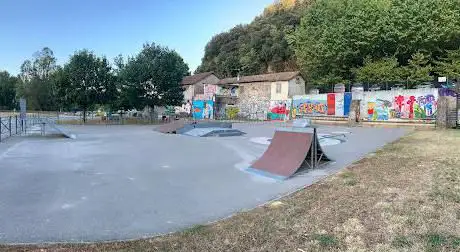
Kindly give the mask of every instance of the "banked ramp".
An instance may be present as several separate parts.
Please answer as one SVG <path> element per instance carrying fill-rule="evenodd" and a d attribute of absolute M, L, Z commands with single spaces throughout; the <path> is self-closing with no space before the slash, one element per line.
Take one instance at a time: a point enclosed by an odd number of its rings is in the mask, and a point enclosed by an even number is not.
<path fill-rule="evenodd" d="M 276 131 L 268 148 L 262 156 L 256 161 L 247 170 L 251 172 L 281 180 L 283 180 L 293 176 L 300 168 L 317 168 L 320 164 L 331 161 L 324 153 L 322 150 L 317 136 L 316 129 L 312 132 L 314 133 L 304 132 Z"/>

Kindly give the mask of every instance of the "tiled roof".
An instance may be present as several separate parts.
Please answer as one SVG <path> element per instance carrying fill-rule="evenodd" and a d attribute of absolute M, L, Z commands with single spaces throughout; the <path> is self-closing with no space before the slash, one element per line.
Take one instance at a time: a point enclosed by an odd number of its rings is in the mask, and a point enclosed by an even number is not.
<path fill-rule="evenodd" d="M 288 81 L 293 79 L 300 75 L 301 74 L 297 71 L 295 72 L 284 72 L 267 74 L 248 76 L 241 76 L 238 81 L 236 77 L 235 77 L 223 79 L 218 82 L 218 84 L 231 84 L 242 83 L 263 82 L 269 82 L 284 81 Z"/>
<path fill-rule="evenodd" d="M 183 85 L 191 85 L 195 84 L 200 81 L 204 79 L 213 74 L 213 72 L 204 72 L 206 73 L 201 73 L 190 76 L 188 76 L 184 77 L 181 83 Z"/>

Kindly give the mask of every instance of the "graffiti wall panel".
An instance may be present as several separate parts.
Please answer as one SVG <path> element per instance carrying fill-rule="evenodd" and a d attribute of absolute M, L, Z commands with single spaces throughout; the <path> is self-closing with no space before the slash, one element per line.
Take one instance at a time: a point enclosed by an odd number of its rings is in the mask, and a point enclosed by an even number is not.
<path fill-rule="evenodd" d="M 419 120 L 424 119 L 435 119 L 436 115 L 438 94 L 437 89 L 418 89 L 416 90 L 403 90 L 368 92 L 364 93 L 364 102 L 366 111 L 361 111 L 362 114 L 366 114 L 368 120 L 379 121 L 405 119 L 415 119 Z"/>
<path fill-rule="evenodd" d="M 192 107 L 193 114 L 193 118 L 196 119 L 213 119 L 214 115 L 214 101 L 212 100 L 194 100 L 193 103 L 193 109 Z"/>
<path fill-rule="evenodd" d="M 291 110 L 291 100 L 283 100 L 279 101 L 270 101 L 270 105 L 268 115 L 268 119 L 271 120 L 282 120 L 289 119 Z"/>
<path fill-rule="evenodd" d="M 297 115 L 327 115 L 327 94 L 318 94 L 316 95 L 295 96 L 293 100 L 293 111 Z"/>
<path fill-rule="evenodd" d="M 329 94 L 314 94 L 299 96 L 294 96 L 293 100 L 293 104 L 292 111 L 299 115 L 311 115 L 316 116 L 320 115 L 337 116 L 348 116 L 350 109 L 351 102 L 352 98 L 351 93 L 331 93 Z"/>
<path fill-rule="evenodd" d="M 335 115 L 338 116 L 344 116 L 344 94 L 337 93 L 336 95 L 335 93 Z"/>
<path fill-rule="evenodd" d="M 344 93 L 344 107 L 343 105 L 344 112 L 344 116 L 348 116 L 350 112 L 350 109 L 352 101 L 352 93 Z"/>
<path fill-rule="evenodd" d="M 328 105 L 327 115 L 335 115 L 335 109 L 336 105 L 335 100 L 336 94 L 331 93 L 333 94 L 327 94 L 327 107 Z"/>

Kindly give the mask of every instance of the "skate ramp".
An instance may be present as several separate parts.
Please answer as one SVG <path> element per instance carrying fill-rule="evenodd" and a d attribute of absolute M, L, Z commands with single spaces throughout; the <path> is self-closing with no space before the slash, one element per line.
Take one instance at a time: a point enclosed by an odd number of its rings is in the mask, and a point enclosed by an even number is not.
<path fill-rule="evenodd" d="M 281 180 L 287 179 L 295 174 L 300 168 L 316 168 L 321 164 L 330 160 L 324 153 L 321 148 L 316 132 L 315 128 L 313 133 L 309 132 L 276 131 L 268 148 L 262 156 L 250 168 L 246 169 L 251 172 Z"/>
<path fill-rule="evenodd" d="M 67 138 L 76 139 L 76 135 L 70 132 L 63 127 L 56 124 L 53 120 L 46 118 L 40 118 L 41 127 L 44 127 L 43 132 L 45 133 L 50 130 L 45 129 L 48 128 L 46 127 L 50 128 L 58 134 L 63 136 Z"/>
<path fill-rule="evenodd" d="M 161 125 L 155 128 L 155 131 L 157 131 L 161 133 L 170 134 L 176 134 L 178 130 L 182 128 L 187 124 L 185 120 L 175 120 L 175 121 Z"/>
<path fill-rule="evenodd" d="M 186 133 L 195 129 L 217 128 L 233 129 L 232 128 L 232 123 L 222 122 L 213 122 L 206 121 L 202 122 L 195 122 L 183 125 L 185 126 L 177 130 L 177 134 L 186 134 Z"/>
<path fill-rule="evenodd" d="M 245 133 L 239 130 L 230 128 L 220 128 L 209 127 L 205 128 L 193 128 L 183 133 L 183 135 L 199 137 L 221 137 L 240 136 L 245 134 Z"/>

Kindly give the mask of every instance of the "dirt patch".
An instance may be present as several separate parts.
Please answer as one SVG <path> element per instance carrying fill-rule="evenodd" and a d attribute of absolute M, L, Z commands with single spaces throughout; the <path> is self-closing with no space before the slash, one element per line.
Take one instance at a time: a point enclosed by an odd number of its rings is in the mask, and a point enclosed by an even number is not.
<path fill-rule="evenodd" d="M 125 242 L 38 246 L 0 246 L 0 250 L 14 251 L 19 250 L 48 251 L 234 251 L 417 251 L 460 250 L 460 131 L 418 131 L 393 144 L 389 145 L 337 174 L 283 199 L 248 212 L 242 212 L 229 219 L 209 225 L 194 226 L 182 232 L 155 238 Z"/>

